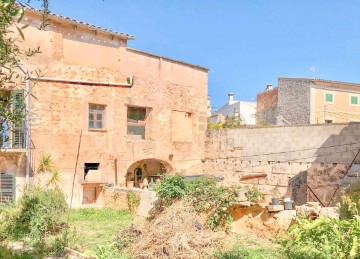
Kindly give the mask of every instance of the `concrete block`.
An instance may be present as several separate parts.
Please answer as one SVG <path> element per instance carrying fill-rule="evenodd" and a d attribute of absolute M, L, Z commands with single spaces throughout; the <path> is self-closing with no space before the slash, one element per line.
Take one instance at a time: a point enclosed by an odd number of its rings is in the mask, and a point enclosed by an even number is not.
<path fill-rule="evenodd" d="M 275 212 L 284 211 L 284 205 L 269 205 L 265 207 L 267 208 L 269 212 Z"/>

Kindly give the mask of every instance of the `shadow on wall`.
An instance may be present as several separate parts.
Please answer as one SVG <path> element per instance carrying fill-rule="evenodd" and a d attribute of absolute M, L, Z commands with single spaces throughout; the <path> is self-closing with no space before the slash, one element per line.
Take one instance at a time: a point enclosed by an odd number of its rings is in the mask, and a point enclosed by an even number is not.
<path fill-rule="evenodd" d="M 333 206 L 338 202 L 343 190 L 340 183 L 347 174 L 352 164 L 360 163 L 360 123 L 349 123 L 337 134 L 330 135 L 315 153 L 316 159 L 308 169 L 298 174 L 289 180 L 289 192 L 296 206 L 306 203 L 308 201 L 316 201 L 325 206 Z M 359 136 L 358 141 L 356 141 L 358 138 L 353 136 Z"/>

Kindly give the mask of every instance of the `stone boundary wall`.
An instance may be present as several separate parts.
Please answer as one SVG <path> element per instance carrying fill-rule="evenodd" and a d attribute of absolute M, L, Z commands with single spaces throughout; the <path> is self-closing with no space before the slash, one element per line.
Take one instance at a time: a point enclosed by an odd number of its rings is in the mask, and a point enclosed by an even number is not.
<path fill-rule="evenodd" d="M 206 157 L 203 164 L 203 173 L 212 174 L 224 178 L 225 184 L 244 183 L 258 185 L 262 192 L 295 195 L 294 190 L 304 189 L 304 184 L 310 187 L 314 192 L 324 203 L 328 203 L 337 185 L 351 163 L 360 147 L 360 123 L 351 123 L 349 124 L 335 124 L 254 128 L 241 128 L 208 132 L 205 147 Z M 299 200 L 305 201 L 315 197 L 305 189 L 301 192 L 296 194 Z M 241 177 L 252 174 L 266 174 L 266 176 L 242 181 Z M 360 161 L 360 155 L 355 161 Z"/>

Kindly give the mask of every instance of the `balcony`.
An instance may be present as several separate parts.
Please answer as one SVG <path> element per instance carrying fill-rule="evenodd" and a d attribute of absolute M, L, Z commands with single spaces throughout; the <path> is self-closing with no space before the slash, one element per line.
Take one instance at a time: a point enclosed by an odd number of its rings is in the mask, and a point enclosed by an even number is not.
<path fill-rule="evenodd" d="M 22 126 L 13 126 L 13 130 L 12 128 L 11 130 L 7 127 L 5 125 L 2 131 L 0 131 L 0 149 L 23 149 L 26 147 L 25 142 L 25 130 L 24 126 L 20 125 Z"/>

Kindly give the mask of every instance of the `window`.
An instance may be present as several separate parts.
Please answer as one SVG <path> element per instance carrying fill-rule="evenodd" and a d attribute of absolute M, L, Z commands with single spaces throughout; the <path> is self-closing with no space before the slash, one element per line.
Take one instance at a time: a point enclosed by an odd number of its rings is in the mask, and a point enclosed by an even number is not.
<path fill-rule="evenodd" d="M 325 121 L 326 124 L 330 124 L 333 123 L 333 120 L 327 119 Z"/>
<path fill-rule="evenodd" d="M 334 103 L 334 94 L 332 93 L 325 93 L 325 102 L 328 103 Z"/>
<path fill-rule="evenodd" d="M 93 104 L 89 104 L 89 129 L 105 129 L 105 106 L 103 105 Z"/>
<path fill-rule="evenodd" d="M 25 148 L 25 115 L 24 94 L 23 90 L 15 90 L 13 91 L 0 91 L 0 106 L 3 110 L 3 115 L 8 109 L 8 111 L 12 110 L 12 114 L 17 118 L 15 119 L 11 118 L 0 118 L 0 148 Z"/>
<path fill-rule="evenodd" d="M 132 135 L 133 138 L 144 139 L 145 139 L 145 128 L 146 120 L 148 113 L 148 109 L 145 107 L 134 107 L 128 106 L 127 113 L 127 133 L 128 135 Z"/>
<path fill-rule="evenodd" d="M 355 106 L 359 105 L 359 100 L 357 95 L 350 95 L 350 105 Z"/>

